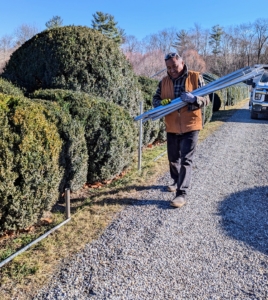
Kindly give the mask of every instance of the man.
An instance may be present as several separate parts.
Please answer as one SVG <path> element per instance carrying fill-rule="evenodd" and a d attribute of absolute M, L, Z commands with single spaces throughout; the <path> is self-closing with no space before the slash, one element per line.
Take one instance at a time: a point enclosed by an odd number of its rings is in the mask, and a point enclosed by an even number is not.
<path fill-rule="evenodd" d="M 157 91 L 153 98 L 153 106 L 156 107 L 160 105 L 168 105 L 172 99 L 180 97 L 181 100 L 186 102 L 188 105 L 165 116 L 165 120 L 167 136 L 167 148 L 171 177 L 174 182 L 167 190 L 176 192 L 176 197 L 171 201 L 170 205 L 174 207 L 181 207 L 186 204 L 186 196 L 190 185 L 192 168 L 193 156 L 197 144 L 199 131 L 202 129 L 202 116 L 201 107 L 209 104 L 209 96 L 202 97 L 195 96 L 190 92 L 204 85 L 203 77 L 197 72 L 188 70 L 181 57 L 176 53 L 168 53 L 165 57 L 165 61 L 167 69 L 167 75 L 159 83 Z"/>

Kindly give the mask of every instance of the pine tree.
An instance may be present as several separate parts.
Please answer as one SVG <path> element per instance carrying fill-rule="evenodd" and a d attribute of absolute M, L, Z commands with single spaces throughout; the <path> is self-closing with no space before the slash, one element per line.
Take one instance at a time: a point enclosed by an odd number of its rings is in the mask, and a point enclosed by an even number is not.
<path fill-rule="evenodd" d="M 212 27 L 212 33 L 210 34 L 209 43 L 212 47 L 212 52 L 216 57 L 221 51 L 220 47 L 222 34 L 224 33 L 223 28 L 222 28 L 218 25 L 216 25 Z"/>
<path fill-rule="evenodd" d="M 50 19 L 47 23 L 46 21 L 45 26 L 49 29 L 60 27 L 62 26 L 63 22 L 62 18 L 59 16 L 53 16 L 52 19 Z"/>
<path fill-rule="evenodd" d="M 174 44 L 172 46 L 177 49 L 178 52 L 181 56 L 182 54 L 182 53 L 190 48 L 191 48 L 191 43 L 189 34 L 184 30 L 180 30 L 177 34 L 176 32 L 176 40 Z"/>
<path fill-rule="evenodd" d="M 113 16 L 109 14 L 100 12 L 96 12 L 96 14 L 93 14 L 92 28 L 97 30 L 109 38 L 114 40 L 117 44 L 122 44 L 125 35 L 124 30 L 118 27 L 116 22 L 115 21 Z"/>

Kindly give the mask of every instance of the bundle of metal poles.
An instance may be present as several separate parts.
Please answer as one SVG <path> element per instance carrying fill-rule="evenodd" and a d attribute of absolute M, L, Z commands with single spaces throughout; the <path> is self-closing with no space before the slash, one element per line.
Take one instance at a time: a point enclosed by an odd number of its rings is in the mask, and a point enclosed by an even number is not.
<path fill-rule="evenodd" d="M 239 83 L 250 79 L 262 75 L 265 70 L 261 66 L 257 68 L 253 67 L 246 67 L 238 70 L 211 82 L 208 84 L 195 90 L 191 93 L 196 96 L 204 96 L 212 93 L 218 90 L 220 90 Z M 149 110 L 138 116 L 134 119 L 135 121 L 142 120 L 142 124 L 150 119 L 154 121 L 161 118 L 170 113 L 174 111 L 178 110 L 187 105 L 187 103 L 183 101 L 179 98 L 174 98 L 170 104 L 163 106 L 161 105 L 153 109 Z"/>

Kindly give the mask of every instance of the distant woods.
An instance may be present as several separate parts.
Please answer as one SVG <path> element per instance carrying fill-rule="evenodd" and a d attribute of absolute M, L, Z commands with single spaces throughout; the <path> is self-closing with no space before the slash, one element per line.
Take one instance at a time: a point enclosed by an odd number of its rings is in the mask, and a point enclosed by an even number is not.
<path fill-rule="evenodd" d="M 93 16 L 91 27 L 112 39 L 117 43 L 131 64 L 136 74 L 144 76 L 158 78 L 162 77 L 164 73 L 154 76 L 157 73 L 165 68 L 164 59 L 164 54 L 171 51 L 177 51 L 183 58 L 190 69 L 202 72 L 207 72 L 222 76 L 236 70 L 249 65 L 268 63 L 268 19 L 258 19 L 253 22 L 227 27 L 223 27 L 217 24 L 211 28 L 207 29 L 198 24 L 194 24 L 192 28 L 171 28 L 165 29 L 147 36 L 140 40 L 132 35 L 127 35 L 122 28 L 118 27 L 117 23 L 112 15 L 100 12 L 96 12 Z M 11 54 L 26 41 L 36 34 L 42 31 L 34 25 L 23 24 L 15 30 L 13 34 L 0 37 L 0 74 Z M 60 16 L 55 16 L 45 24 L 48 29 L 59 26 L 63 26 L 63 21 Z"/>
<path fill-rule="evenodd" d="M 165 29 L 149 36 L 140 41 L 134 36 L 126 36 L 122 49 L 133 65 L 135 71 L 140 75 L 150 76 L 165 67 L 163 59 L 164 53 L 175 50 L 182 56 L 189 67 L 197 71 L 207 72 L 222 76 L 236 70 L 249 65 L 268 63 L 268 19 L 257 19 L 255 22 L 232 26 L 227 28 L 217 25 L 209 29 L 205 29 L 196 23 L 191 29 L 177 29 L 175 28 Z"/>

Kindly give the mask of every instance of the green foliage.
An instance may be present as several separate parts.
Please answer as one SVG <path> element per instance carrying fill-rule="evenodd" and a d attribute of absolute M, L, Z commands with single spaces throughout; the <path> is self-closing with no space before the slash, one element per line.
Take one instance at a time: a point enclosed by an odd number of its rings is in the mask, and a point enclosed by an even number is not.
<path fill-rule="evenodd" d="M 59 27 L 63 25 L 63 21 L 61 17 L 59 16 L 53 16 L 52 19 L 50 19 L 47 23 L 46 21 L 45 26 L 49 29 L 55 28 Z"/>
<path fill-rule="evenodd" d="M 47 117 L 57 124 L 57 126 L 60 135 L 64 143 L 61 153 L 60 160 L 60 164 L 64 170 L 63 177 L 59 188 L 61 193 L 63 192 L 66 187 L 70 187 L 71 191 L 76 191 L 82 187 L 87 180 L 87 168 L 88 158 L 84 127 L 85 128 L 84 121 L 87 115 L 86 113 L 86 107 L 90 105 L 89 101 L 90 97 L 85 93 L 75 92 L 64 90 L 41 90 L 29 95 L 30 97 L 39 102 L 47 108 Z M 37 99 L 44 99 L 38 101 Z M 57 106 L 55 102 L 59 104 Z"/>
<path fill-rule="evenodd" d="M 204 124 L 209 123 L 211 119 L 213 113 L 212 108 L 212 104 L 210 101 L 210 104 L 205 107 L 202 108 L 203 115 L 204 119 Z"/>
<path fill-rule="evenodd" d="M 145 111 L 149 110 L 153 108 L 152 104 L 152 100 L 157 88 L 158 84 L 158 80 L 153 79 L 143 76 L 138 76 L 138 80 L 144 101 L 143 106 L 143 110 Z M 143 124 L 143 145 L 147 145 L 152 143 L 156 140 L 158 139 L 160 128 L 160 120 L 153 121 L 149 120 Z M 161 129 L 165 131 L 165 128 L 161 128 Z"/>
<path fill-rule="evenodd" d="M 177 50 L 180 55 L 182 55 L 182 54 L 185 49 L 189 49 L 191 45 L 191 36 L 185 30 L 181 30 L 177 33 L 176 34 L 176 40 L 174 44 L 172 46 Z"/>
<path fill-rule="evenodd" d="M 212 104 L 213 102 L 213 112 L 215 112 L 219 110 L 221 106 L 222 91 L 217 91 L 215 92 L 210 94 L 209 93 L 209 97 Z M 206 84 L 207 84 L 219 78 L 217 75 L 209 73 L 203 73 L 202 75 Z"/>
<path fill-rule="evenodd" d="M 101 101 L 96 101 L 88 112 L 85 131 L 89 158 L 88 165 L 88 182 L 92 183 L 96 181 L 103 181 L 112 179 L 130 165 L 133 159 L 133 155 L 137 148 L 137 131 L 134 123 L 127 111 L 114 104 Z"/>
<path fill-rule="evenodd" d="M 25 228 L 36 222 L 42 215 L 44 211 L 49 210 L 59 197 L 58 188 L 61 178 L 61 171 L 59 165 L 60 152 L 62 147 L 62 143 L 56 125 L 47 119 L 43 107 L 22 97 L 0 94 L 0 129 L 1 127 L 0 156 L 0 234 L 7 230 L 15 230 Z"/>
<path fill-rule="evenodd" d="M 228 106 L 237 104 L 240 101 L 244 99 L 249 97 L 249 92 L 248 87 L 247 85 L 243 83 L 239 83 L 239 84 L 234 85 L 227 88 L 227 98 L 225 97 L 226 100 L 225 105 L 229 105 Z"/>
<path fill-rule="evenodd" d="M 97 14 L 93 14 L 92 28 L 97 30 L 99 31 L 106 36 L 111 39 L 116 43 L 118 44 L 122 44 L 124 33 L 125 32 L 121 30 L 123 29 L 118 28 L 113 16 L 109 14 L 100 12 L 99 11 L 95 13 Z"/>
<path fill-rule="evenodd" d="M 218 111 L 222 105 L 233 105 L 244 99 L 248 97 L 248 93 L 249 93 L 247 85 L 243 83 L 239 83 L 239 84 L 234 85 L 224 89 L 214 92 L 214 100 L 213 97 L 213 93 L 209 94 L 210 100 L 213 104 L 213 112 Z M 217 75 L 209 73 L 204 73 L 202 74 L 206 84 L 215 80 L 219 78 Z"/>
<path fill-rule="evenodd" d="M 210 34 L 209 43 L 212 47 L 212 52 L 215 56 L 219 54 L 221 51 L 221 41 L 223 33 L 224 33 L 223 28 L 218 25 L 216 25 L 212 27 L 212 32 Z"/>
<path fill-rule="evenodd" d="M 23 96 L 23 91 L 19 88 L 15 86 L 10 82 L 2 78 L 0 78 L 0 93 L 6 94 L 8 95 Z"/>
<path fill-rule="evenodd" d="M 116 103 L 125 108 L 129 111 L 132 117 L 137 115 L 141 94 L 131 66 L 120 49 L 117 44 L 96 30 L 80 26 L 64 26 L 44 31 L 36 35 L 25 43 L 13 53 L 1 76 L 26 89 L 29 94 L 39 89 L 53 89 L 57 88 L 85 92 L 92 95 L 101 96 L 107 101 Z"/>
<path fill-rule="evenodd" d="M 133 153 L 137 148 L 137 134 L 136 125 L 126 110 L 112 103 L 106 103 L 103 99 L 88 95 L 86 93 L 63 90 L 42 90 L 32 93 L 31 97 L 56 101 L 63 107 L 67 108 L 74 119 L 79 119 L 84 125 L 84 129 L 87 147 L 88 161 L 83 165 L 87 167 L 87 182 L 103 181 L 111 179 L 122 172 L 125 167 L 129 166 L 132 161 Z M 78 152 L 82 155 L 82 150 Z"/>
<path fill-rule="evenodd" d="M 93 96 L 83 92 L 77 92 L 69 90 L 53 89 L 47 89 L 43 90 L 38 90 L 28 96 L 33 99 L 35 98 L 58 102 L 61 107 L 65 107 L 69 112 L 73 118 L 77 117 L 81 122 L 84 122 L 88 115 L 88 109 L 92 108 L 92 103 L 96 103 L 94 102 L 102 100 L 104 99 L 96 96 Z"/>

